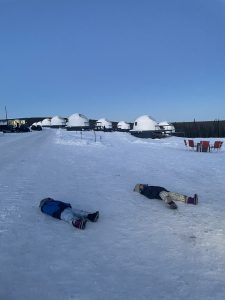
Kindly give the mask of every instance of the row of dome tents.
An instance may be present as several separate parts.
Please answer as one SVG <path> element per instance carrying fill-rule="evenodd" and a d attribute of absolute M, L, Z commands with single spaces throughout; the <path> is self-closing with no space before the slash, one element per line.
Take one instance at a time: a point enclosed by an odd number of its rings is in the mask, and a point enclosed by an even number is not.
<path fill-rule="evenodd" d="M 77 113 L 70 116 L 66 122 L 66 118 L 62 118 L 58 116 L 53 117 L 52 119 L 48 118 L 47 118 L 42 121 L 37 122 L 32 124 L 32 126 L 36 126 L 47 127 L 56 128 L 65 127 L 68 131 L 79 130 L 89 130 L 94 128 L 96 130 L 112 131 L 113 129 L 113 123 L 105 118 L 102 118 L 96 121 L 96 124 L 92 127 L 89 120 L 86 116 Z M 125 131 L 129 131 L 130 129 L 130 124 L 124 121 L 120 121 L 117 125 L 118 130 Z"/>
<path fill-rule="evenodd" d="M 129 131 L 133 135 L 137 137 L 146 138 L 159 138 L 164 137 L 171 134 L 175 132 L 174 126 L 166 121 L 160 122 L 161 123 L 156 122 L 153 118 L 147 115 L 139 116 L 134 122 L 132 130 L 131 125 L 125 121 L 121 121 L 117 123 L 117 131 Z M 33 126 L 49 127 L 56 128 L 65 127 L 68 131 L 83 130 L 89 130 L 91 129 L 107 131 L 113 131 L 113 123 L 105 118 L 98 119 L 93 125 L 90 120 L 85 116 L 81 114 L 76 113 L 71 115 L 68 119 L 62 118 L 58 116 L 53 117 L 52 119 L 48 118 L 41 121 L 33 124 Z"/>
<path fill-rule="evenodd" d="M 97 130 L 112 131 L 113 129 L 113 123 L 110 121 L 104 118 L 100 119 L 96 122 L 96 124 L 95 129 Z M 117 127 L 116 125 L 118 131 L 129 131 L 130 129 L 130 124 L 124 121 L 121 121 L 117 123 Z"/>
<path fill-rule="evenodd" d="M 56 128 L 65 127 L 66 123 L 66 119 L 62 118 L 58 116 L 56 116 L 52 118 L 45 118 L 44 120 L 37 122 L 36 122 L 31 125 L 31 129 L 34 130 L 42 130 L 42 127 L 47 127 Z"/>
<path fill-rule="evenodd" d="M 96 121 L 95 125 L 92 127 L 88 118 L 85 116 L 81 114 L 72 114 L 68 119 L 68 121 L 66 125 L 66 129 L 71 131 L 74 130 L 81 130 L 85 129 L 88 130 L 94 128 L 95 130 L 104 131 L 113 131 L 113 122 L 112 122 L 105 118 L 102 118 Z M 117 124 L 117 129 L 121 130 L 122 131 L 128 131 L 130 128 L 130 124 L 127 123 L 123 121 L 122 121 Z"/>
<path fill-rule="evenodd" d="M 65 127 L 66 125 L 66 119 L 58 116 L 56 116 L 50 119 L 51 118 L 45 118 L 44 120 L 37 122 L 33 123 L 32 126 L 33 127 L 38 126 L 45 127 L 49 127 L 56 128 Z"/>

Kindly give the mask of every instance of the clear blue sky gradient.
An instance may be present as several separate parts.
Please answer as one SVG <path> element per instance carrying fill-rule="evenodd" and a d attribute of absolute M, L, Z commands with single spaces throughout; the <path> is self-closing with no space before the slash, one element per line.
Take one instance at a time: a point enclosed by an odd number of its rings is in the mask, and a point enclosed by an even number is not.
<path fill-rule="evenodd" d="M 0 118 L 4 118 L 4 108 L 6 104 L 9 118 L 59 115 L 65 117 L 77 112 L 82 113 L 91 119 L 105 117 L 114 121 L 124 120 L 131 122 L 140 115 L 147 114 L 159 121 L 181 121 L 204 120 L 225 119 L 225 0 L 80 0 L 0 0 Z"/>

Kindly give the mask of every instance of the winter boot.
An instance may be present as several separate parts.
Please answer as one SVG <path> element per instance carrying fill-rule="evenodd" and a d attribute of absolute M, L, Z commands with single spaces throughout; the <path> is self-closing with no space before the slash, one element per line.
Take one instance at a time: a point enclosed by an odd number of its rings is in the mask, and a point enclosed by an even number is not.
<path fill-rule="evenodd" d="M 73 226 L 79 229 L 85 229 L 86 223 L 87 221 L 83 219 L 76 219 L 78 220 L 73 220 L 72 223 Z"/>
<path fill-rule="evenodd" d="M 185 203 L 190 204 L 197 205 L 198 203 L 198 195 L 196 194 L 194 194 L 194 197 L 188 197 L 187 202 Z"/>
<path fill-rule="evenodd" d="M 170 209 L 177 209 L 177 206 L 175 202 L 173 201 L 169 201 L 171 202 L 167 202 L 168 205 Z"/>
<path fill-rule="evenodd" d="M 99 211 L 97 211 L 94 213 L 88 214 L 87 219 L 88 217 L 88 220 L 92 222 L 96 222 L 98 220 L 99 216 Z"/>

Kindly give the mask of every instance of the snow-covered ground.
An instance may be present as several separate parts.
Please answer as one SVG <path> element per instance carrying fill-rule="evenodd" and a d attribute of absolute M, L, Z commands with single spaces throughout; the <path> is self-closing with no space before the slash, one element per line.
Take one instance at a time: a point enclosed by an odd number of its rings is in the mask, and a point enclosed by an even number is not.
<path fill-rule="evenodd" d="M 7 300 L 111 300 L 115 299 L 188 300 L 223 300 L 225 293 L 225 162 L 225 154 L 224 145 L 221 152 L 201 153 L 186 150 L 183 139 L 174 137 L 160 140 L 142 140 L 125 133 L 97 133 L 96 142 L 93 132 L 83 134 L 61 130 L 46 129 L 41 132 L 35 132 L 20 134 L 0 134 L 0 300 Z M 39 201 L 48 196 L 71 203 L 74 207 L 91 211 L 100 210 L 100 220 L 96 223 L 88 223 L 84 231 L 79 230 L 62 221 L 54 219 L 41 213 L 38 207 Z M 199 206 L 177 203 L 179 207 L 177 211 L 169 210 L 162 201 L 148 199 L 132 191 L 134 185 L 139 182 L 163 186 L 168 189 L 190 195 L 199 194 Z"/>

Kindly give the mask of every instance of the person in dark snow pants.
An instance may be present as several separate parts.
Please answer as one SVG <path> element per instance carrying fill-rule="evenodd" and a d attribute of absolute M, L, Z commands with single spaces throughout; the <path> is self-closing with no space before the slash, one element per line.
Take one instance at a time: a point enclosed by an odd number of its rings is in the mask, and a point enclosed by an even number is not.
<path fill-rule="evenodd" d="M 42 212 L 53 217 L 58 219 L 63 220 L 71 224 L 75 227 L 79 229 L 85 229 L 86 223 L 88 221 L 95 222 L 98 220 L 99 216 L 99 212 L 97 211 L 93 213 L 88 212 L 72 208 L 71 204 L 49 198 L 46 198 L 41 200 L 39 206 Z"/>
<path fill-rule="evenodd" d="M 157 199 L 162 200 L 172 209 L 176 209 L 177 207 L 176 203 L 173 201 L 180 201 L 189 204 L 197 205 L 198 203 L 198 198 L 197 194 L 194 194 L 194 197 L 189 197 L 185 195 L 178 193 L 169 191 L 163 187 L 157 186 L 150 186 L 146 184 L 136 184 L 134 188 L 134 191 L 139 193 L 145 196 L 150 199 Z"/>

